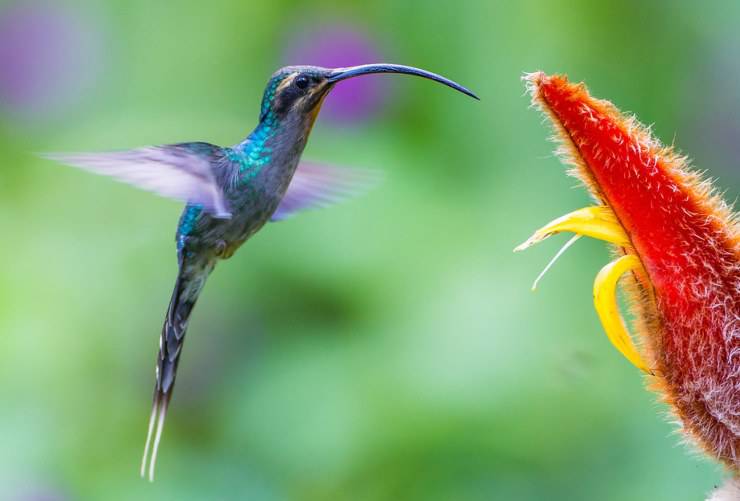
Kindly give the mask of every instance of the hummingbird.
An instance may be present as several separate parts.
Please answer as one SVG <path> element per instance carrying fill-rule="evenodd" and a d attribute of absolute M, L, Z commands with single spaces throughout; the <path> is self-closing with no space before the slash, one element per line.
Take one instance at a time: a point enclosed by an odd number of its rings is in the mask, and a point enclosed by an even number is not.
<path fill-rule="evenodd" d="M 144 147 L 125 151 L 96 153 L 46 154 L 46 158 L 111 177 L 149 191 L 185 202 L 176 233 L 178 272 L 159 340 L 159 350 L 156 362 L 154 393 L 140 475 L 153 481 L 157 455 L 190 316 L 207 279 L 218 261 L 230 258 L 240 246 L 268 222 L 282 220 L 301 210 L 330 204 L 350 194 L 368 177 L 351 173 L 351 169 L 335 168 L 323 165 L 298 163 L 323 101 L 335 85 L 344 80 L 365 75 L 381 73 L 409 74 L 436 81 L 476 99 L 476 94 L 459 84 L 432 72 L 409 66 L 394 64 L 368 64 L 334 69 L 313 66 L 287 66 L 276 71 L 268 81 L 261 103 L 258 125 L 242 142 L 230 147 L 221 147 L 203 141 Z"/>

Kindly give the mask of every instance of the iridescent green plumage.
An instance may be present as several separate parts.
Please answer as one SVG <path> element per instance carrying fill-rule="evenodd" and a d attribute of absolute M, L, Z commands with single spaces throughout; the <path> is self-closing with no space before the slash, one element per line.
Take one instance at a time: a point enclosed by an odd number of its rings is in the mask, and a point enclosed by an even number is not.
<path fill-rule="evenodd" d="M 188 203 L 181 216 L 176 235 L 179 271 L 161 334 L 152 412 L 141 472 L 153 478 L 157 452 L 190 315 L 209 275 L 219 260 L 228 258 L 269 220 L 279 220 L 299 210 L 328 204 L 355 190 L 367 177 L 323 166 L 298 164 L 324 97 L 341 80 L 371 73 L 402 73 L 415 75 L 437 81 L 473 97 L 469 90 L 438 75 L 406 66 L 381 64 L 336 69 L 302 66 L 281 68 L 271 78 L 263 95 L 258 126 L 244 141 L 232 147 L 221 147 L 201 142 L 142 148 L 118 153 L 55 155 L 49 157 L 92 171 L 109 175 L 163 195 L 183 200 Z"/>

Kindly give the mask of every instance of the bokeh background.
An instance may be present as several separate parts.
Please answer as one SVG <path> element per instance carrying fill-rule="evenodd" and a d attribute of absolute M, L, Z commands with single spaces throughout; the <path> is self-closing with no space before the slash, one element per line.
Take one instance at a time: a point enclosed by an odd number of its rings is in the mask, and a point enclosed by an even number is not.
<path fill-rule="evenodd" d="M 722 480 L 721 470 L 683 446 L 654 395 L 644 391 L 640 374 L 608 344 L 591 305 L 591 280 L 610 255 L 602 243 L 583 240 L 562 259 L 534 295 L 529 284 L 559 246 L 552 241 L 517 256 L 510 251 L 541 224 L 590 202 L 553 155 L 540 115 L 531 109 L 519 76 L 528 71 L 564 72 L 649 123 L 665 142 L 673 143 L 711 173 L 731 201 L 740 194 L 739 2 L 613 1 L 470 2 L 208 1 L 9 2 L 0 0 L 0 387 L 0 499 L 31 501 L 166 499 L 189 500 L 696 500 Z M 154 485 L 137 477 L 149 412 L 159 331 L 176 271 L 173 235 L 181 206 L 114 182 L 38 159 L 32 152 L 101 150 L 192 140 L 234 145 L 254 127 L 262 91 L 269 75 L 282 64 L 346 65 L 382 61 L 417 65 L 456 79 L 481 95 L 480 103 L 419 78 L 380 76 L 343 83 L 328 99 L 304 158 L 383 171 L 385 184 L 363 198 L 267 227 L 213 274 L 193 316 Z"/>

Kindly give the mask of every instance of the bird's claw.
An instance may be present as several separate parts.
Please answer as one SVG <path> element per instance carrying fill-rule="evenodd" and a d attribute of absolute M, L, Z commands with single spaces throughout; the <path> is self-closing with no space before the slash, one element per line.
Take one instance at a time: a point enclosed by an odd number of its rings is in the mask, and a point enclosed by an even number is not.
<path fill-rule="evenodd" d="M 215 245 L 215 252 L 216 256 L 221 257 L 224 253 L 226 249 L 226 242 L 223 240 L 218 240 Z"/>

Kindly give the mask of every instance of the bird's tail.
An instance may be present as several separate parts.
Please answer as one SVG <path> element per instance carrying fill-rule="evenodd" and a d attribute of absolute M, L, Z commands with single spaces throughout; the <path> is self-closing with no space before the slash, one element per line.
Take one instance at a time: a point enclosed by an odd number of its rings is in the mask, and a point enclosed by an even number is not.
<path fill-rule="evenodd" d="M 191 265 L 182 261 L 162 330 L 156 368 L 156 381 L 146 443 L 141 465 L 141 476 L 153 481 L 157 454 L 169 403 L 172 395 L 178 363 L 190 315 L 208 276 L 213 268 L 213 263 Z"/>

